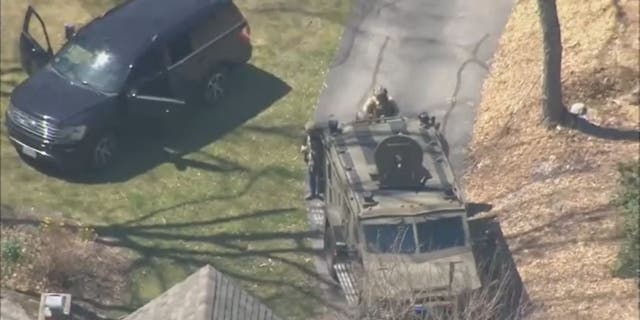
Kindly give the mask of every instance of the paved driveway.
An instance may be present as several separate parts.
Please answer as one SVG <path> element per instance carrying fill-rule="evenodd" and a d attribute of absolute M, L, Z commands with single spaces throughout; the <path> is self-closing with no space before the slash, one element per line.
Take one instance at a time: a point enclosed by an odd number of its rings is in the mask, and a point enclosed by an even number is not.
<path fill-rule="evenodd" d="M 514 3 L 510 0 L 355 0 L 357 3 L 343 35 L 337 56 L 326 80 L 326 85 L 320 97 L 315 119 L 321 125 L 331 118 L 344 122 L 353 120 L 356 112 L 376 84 L 384 85 L 398 102 L 403 115 L 415 115 L 424 110 L 428 111 L 443 121 L 445 135 L 451 146 L 451 155 L 455 168 L 462 169 L 464 157 L 464 147 L 470 139 L 475 114 L 474 107 L 479 102 L 482 84 L 487 72 L 487 68 Z"/>

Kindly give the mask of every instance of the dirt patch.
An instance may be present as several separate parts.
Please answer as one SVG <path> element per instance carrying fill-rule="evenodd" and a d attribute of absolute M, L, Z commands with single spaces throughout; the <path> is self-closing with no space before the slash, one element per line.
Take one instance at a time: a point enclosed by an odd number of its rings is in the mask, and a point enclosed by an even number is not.
<path fill-rule="evenodd" d="M 105 306 L 116 306 L 127 305 L 130 301 L 128 272 L 133 260 L 131 254 L 122 249 L 110 247 L 94 242 L 95 234 L 92 229 L 59 220 L 47 219 L 41 222 L 26 215 L 13 213 L 9 218 L 3 211 L 3 220 L 0 229 L 2 240 L 2 287 L 38 296 L 42 292 L 63 292 L 72 294 L 73 298 L 83 301 L 98 303 Z"/>
<path fill-rule="evenodd" d="M 540 104 L 542 60 L 541 35 L 535 0 L 521 0 L 516 6 L 503 36 L 488 79 L 484 84 L 483 99 L 479 107 L 470 150 L 472 165 L 465 179 L 470 201 L 491 203 L 499 217 L 520 272 L 534 303 L 540 305 L 545 319 L 607 319 L 614 313 L 617 319 L 638 319 L 637 281 L 616 279 L 612 275 L 620 238 L 619 215 L 609 204 L 616 190 L 617 175 L 616 164 L 621 161 L 638 159 L 639 141 L 614 141 L 596 138 L 571 130 L 546 131 L 540 124 L 542 114 Z M 588 120 L 601 126 L 636 130 L 640 128 L 640 108 L 632 96 L 638 85 L 639 38 L 638 1 L 590 1 L 567 0 L 558 2 L 563 41 L 563 82 L 566 106 L 578 102 L 586 103 Z"/>

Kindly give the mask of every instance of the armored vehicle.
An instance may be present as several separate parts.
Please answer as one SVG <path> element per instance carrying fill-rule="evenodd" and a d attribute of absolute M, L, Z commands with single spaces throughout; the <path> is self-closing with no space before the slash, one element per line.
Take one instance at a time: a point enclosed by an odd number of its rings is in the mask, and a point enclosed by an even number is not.
<path fill-rule="evenodd" d="M 481 286 L 471 245 L 467 214 L 448 157 L 448 146 L 434 118 L 423 112 L 418 118 L 397 117 L 353 122 L 343 125 L 331 120 L 323 135 L 325 207 L 325 247 L 329 272 L 341 285 L 348 299 L 355 304 L 361 304 L 364 295 L 374 299 L 376 305 L 398 300 L 409 301 L 415 310 L 440 309 L 453 309 L 458 296 Z"/>

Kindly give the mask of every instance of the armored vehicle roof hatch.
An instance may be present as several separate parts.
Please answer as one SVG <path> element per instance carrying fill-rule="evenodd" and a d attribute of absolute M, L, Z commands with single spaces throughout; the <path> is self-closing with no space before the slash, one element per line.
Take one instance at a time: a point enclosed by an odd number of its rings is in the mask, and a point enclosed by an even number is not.
<path fill-rule="evenodd" d="M 348 124 L 326 136 L 330 157 L 334 159 L 335 174 L 347 185 L 361 218 L 384 216 L 409 216 L 433 212 L 464 210 L 464 205 L 459 198 L 452 170 L 447 156 L 446 145 L 436 127 L 418 119 L 394 118 L 385 120 L 356 122 Z"/>

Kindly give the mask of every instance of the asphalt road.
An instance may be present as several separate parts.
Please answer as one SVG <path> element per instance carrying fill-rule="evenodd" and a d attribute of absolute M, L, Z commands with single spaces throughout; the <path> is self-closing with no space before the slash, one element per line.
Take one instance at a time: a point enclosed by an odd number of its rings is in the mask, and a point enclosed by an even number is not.
<path fill-rule="evenodd" d="M 341 40 L 336 59 L 330 70 L 318 103 L 315 121 L 322 126 L 331 118 L 344 122 L 352 121 L 357 111 L 376 85 L 382 85 L 388 88 L 391 96 L 398 102 L 401 114 L 411 116 L 426 110 L 442 121 L 445 136 L 450 143 L 452 160 L 458 172 L 464 165 L 464 147 L 470 139 L 475 113 L 475 108 L 480 98 L 482 84 L 500 36 L 514 4 L 513 0 L 357 0 Z"/>
<path fill-rule="evenodd" d="M 465 168 L 465 147 L 471 138 L 476 106 L 480 100 L 482 84 L 489 70 L 491 61 L 501 34 L 514 4 L 514 0 L 355 0 L 354 7 L 341 39 L 337 55 L 330 69 L 318 102 L 315 119 L 318 126 L 326 126 L 328 120 L 335 119 L 341 122 L 353 121 L 356 113 L 376 85 L 382 85 L 388 88 L 390 94 L 399 104 L 401 116 L 414 116 L 423 111 L 427 111 L 438 118 L 442 123 L 444 134 L 450 144 L 450 158 L 457 173 L 461 173 Z M 323 231 L 323 220 L 319 208 L 320 202 L 313 202 L 309 217 L 312 229 Z M 336 288 L 325 284 L 327 302 L 337 309 L 346 308 Z M 323 259 L 318 258 L 315 263 L 319 273 L 328 280 L 327 269 Z M 314 249 L 322 250 L 322 235 L 312 241 Z"/>

